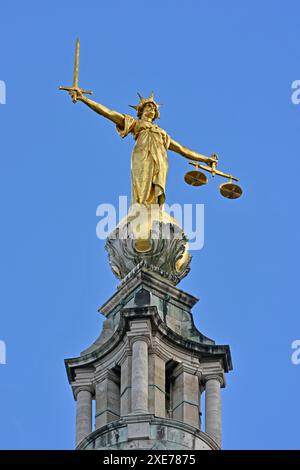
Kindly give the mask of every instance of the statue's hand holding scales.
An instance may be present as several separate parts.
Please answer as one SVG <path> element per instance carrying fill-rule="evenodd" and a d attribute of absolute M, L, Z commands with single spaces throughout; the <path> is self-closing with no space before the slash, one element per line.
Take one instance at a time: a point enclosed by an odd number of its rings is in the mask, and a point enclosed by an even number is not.
<path fill-rule="evenodd" d="M 137 112 L 137 118 L 111 110 L 103 105 L 85 97 L 84 94 L 92 94 L 91 91 L 81 89 L 78 85 L 79 57 L 79 42 L 77 38 L 75 56 L 73 87 L 58 87 L 69 92 L 73 102 L 81 101 L 94 111 L 115 123 L 119 134 L 123 139 L 131 132 L 136 142 L 132 153 L 131 168 L 132 196 L 132 204 L 136 203 L 146 205 L 157 204 L 162 205 L 165 200 L 165 191 L 168 162 L 167 149 L 171 150 L 193 162 L 196 170 L 188 172 L 185 176 L 185 180 L 189 185 L 199 186 L 207 183 L 207 176 L 198 170 L 200 168 L 208 172 L 213 176 L 218 175 L 229 179 L 229 183 L 223 183 L 220 187 L 221 195 L 234 200 L 242 194 L 242 189 L 231 180 L 239 181 L 235 177 L 217 170 L 218 157 L 214 154 L 209 157 L 198 153 L 182 145 L 171 138 L 166 131 L 153 122 L 160 117 L 159 109 L 160 105 L 154 99 L 153 91 L 148 99 L 138 95 L 140 100 L 137 105 L 131 105 Z M 209 166 L 200 165 L 202 161 Z"/>

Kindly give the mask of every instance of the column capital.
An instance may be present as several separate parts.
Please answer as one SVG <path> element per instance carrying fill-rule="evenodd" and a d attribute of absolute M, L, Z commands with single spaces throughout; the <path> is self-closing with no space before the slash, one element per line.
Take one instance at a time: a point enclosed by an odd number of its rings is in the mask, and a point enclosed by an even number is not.
<path fill-rule="evenodd" d="M 226 384 L 225 379 L 223 371 L 222 373 L 214 373 L 202 375 L 202 379 L 201 380 L 204 385 L 210 380 L 216 380 L 220 383 L 220 387 L 222 388 L 225 387 Z"/>
<path fill-rule="evenodd" d="M 94 386 L 91 384 L 80 384 L 82 385 L 73 384 L 72 387 L 75 400 L 77 400 L 77 395 L 78 397 L 79 392 L 83 391 L 87 391 L 91 393 L 92 397 L 93 397 L 95 393 Z"/>
<path fill-rule="evenodd" d="M 128 332 L 127 335 L 129 343 L 129 346 L 132 347 L 135 342 L 139 341 L 143 341 L 147 343 L 148 347 L 151 347 L 151 339 L 150 334 L 145 334 L 135 335 L 135 333 Z"/>

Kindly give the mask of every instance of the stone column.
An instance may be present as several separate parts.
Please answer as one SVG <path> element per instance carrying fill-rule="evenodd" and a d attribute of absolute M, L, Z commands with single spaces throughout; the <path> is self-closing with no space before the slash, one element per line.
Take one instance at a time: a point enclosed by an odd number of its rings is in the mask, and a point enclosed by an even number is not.
<path fill-rule="evenodd" d="M 205 432 L 209 435 L 216 441 L 219 446 L 221 446 L 221 409 L 220 388 L 223 383 L 222 378 L 218 376 L 209 376 L 205 378 Z"/>
<path fill-rule="evenodd" d="M 120 377 L 118 372 L 112 368 L 96 375 L 96 416 L 95 429 L 99 429 L 100 427 L 104 426 L 110 422 L 118 420 L 120 416 Z"/>
<path fill-rule="evenodd" d="M 179 364 L 173 371 L 174 384 L 173 387 L 173 418 L 191 425 L 199 429 L 200 423 L 199 418 L 200 394 L 198 374 L 197 369 L 185 364 Z"/>
<path fill-rule="evenodd" d="M 133 338 L 132 349 L 132 364 L 131 397 L 131 406 L 133 414 L 144 413 L 148 413 L 148 342 L 148 338 L 139 337 Z"/>
<path fill-rule="evenodd" d="M 76 393 L 77 406 L 76 411 L 76 446 L 88 435 L 92 432 L 92 399 L 93 395 L 91 387 L 79 387 Z"/>

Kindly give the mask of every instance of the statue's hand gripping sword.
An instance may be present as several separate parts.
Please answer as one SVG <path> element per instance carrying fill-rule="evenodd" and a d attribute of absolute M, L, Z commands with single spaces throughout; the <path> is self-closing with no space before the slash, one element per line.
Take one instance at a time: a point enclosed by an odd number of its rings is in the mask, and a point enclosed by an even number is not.
<path fill-rule="evenodd" d="M 79 64 L 79 50 L 80 46 L 79 39 L 76 40 L 75 57 L 74 67 L 73 86 L 71 87 L 64 87 L 60 86 L 59 88 L 60 90 L 64 90 L 70 92 L 74 91 L 75 92 L 79 92 L 82 94 L 88 94 L 90 95 L 94 92 L 87 90 L 86 90 L 79 88 L 78 82 Z M 76 103 L 77 99 L 76 93 L 74 93 L 73 98 L 73 103 Z"/>

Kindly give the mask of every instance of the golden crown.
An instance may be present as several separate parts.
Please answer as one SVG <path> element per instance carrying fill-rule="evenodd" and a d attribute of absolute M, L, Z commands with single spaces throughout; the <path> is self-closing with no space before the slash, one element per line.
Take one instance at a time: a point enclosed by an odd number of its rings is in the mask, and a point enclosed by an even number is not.
<path fill-rule="evenodd" d="M 155 107 L 156 110 L 155 119 L 158 119 L 160 116 L 159 110 L 160 104 L 154 101 L 154 92 L 152 91 L 150 96 L 149 98 L 145 98 L 138 93 L 137 93 L 139 97 L 140 101 L 139 102 L 137 105 L 128 105 L 137 111 L 138 118 L 139 117 L 141 117 L 142 111 L 146 103 L 152 103 Z"/>

